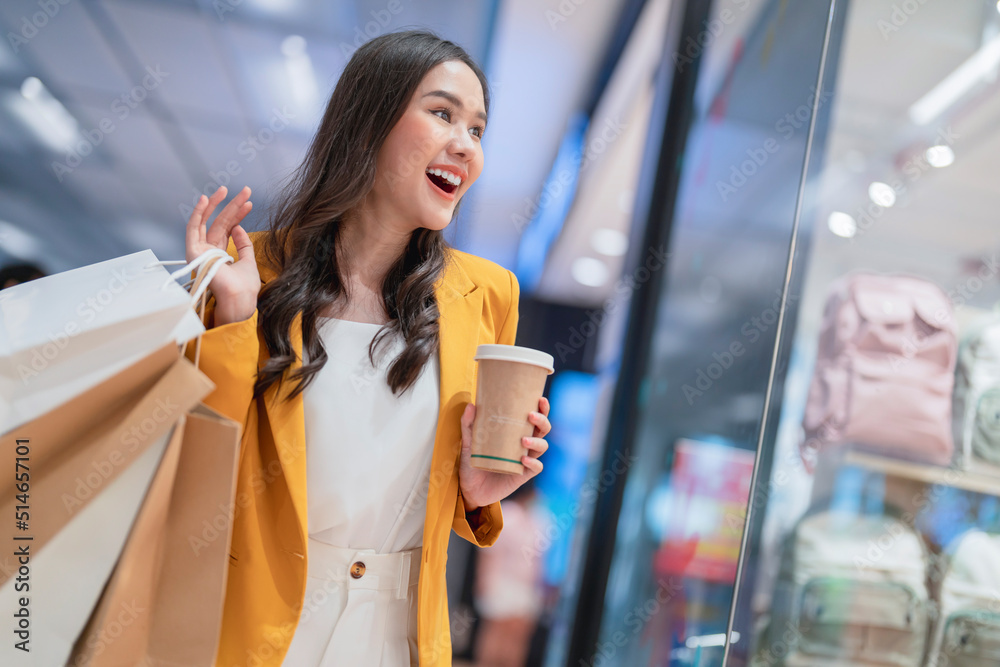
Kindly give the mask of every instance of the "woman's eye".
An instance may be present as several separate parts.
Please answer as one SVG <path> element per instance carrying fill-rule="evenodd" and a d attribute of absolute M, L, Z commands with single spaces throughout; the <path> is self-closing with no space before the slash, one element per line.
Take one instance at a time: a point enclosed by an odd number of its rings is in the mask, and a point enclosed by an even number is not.
<path fill-rule="evenodd" d="M 431 113 L 438 114 L 444 114 L 438 117 L 440 117 L 447 122 L 451 123 L 452 110 L 443 108 L 434 110 Z M 475 132 L 474 136 L 478 138 L 482 138 L 485 129 L 484 126 L 476 126 L 471 129 Z"/>

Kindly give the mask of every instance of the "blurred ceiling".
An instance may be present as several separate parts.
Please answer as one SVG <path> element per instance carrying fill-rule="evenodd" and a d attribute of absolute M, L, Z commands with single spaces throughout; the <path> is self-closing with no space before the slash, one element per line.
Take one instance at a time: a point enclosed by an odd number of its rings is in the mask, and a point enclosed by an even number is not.
<path fill-rule="evenodd" d="M 269 197 L 302 156 L 333 86 L 353 49 L 375 33 L 424 25 L 465 46 L 487 69 L 494 95 L 490 131 L 485 139 L 486 169 L 447 235 L 456 246 L 513 268 L 520 233 L 517 217 L 536 205 L 572 115 L 586 107 L 624 1 L 571 3 L 560 0 L 508 0 L 492 2 L 365 0 L 334 3 L 308 0 L 77 0 L 46 16 L 36 0 L 8 0 L 0 4 L 0 27 L 8 37 L 0 47 L 0 262 L 34 260 L 51 273 L 150 247 L 163 259 L 183 258 L 182 230 L 197 193 L 231 177 L 230 190 L 251 185 L 256 206 L 246 226 L 260 225 Z M 894 0 L 856 0 L 851 3 L 820 197 L 820 226 L 814 258 L 825 277 L 858 265 L 915 270 L 930 263 L 941 285 L 954 284 L 976 266 L 976 248 L 995 249 L 997 200 L 994 163 L 1000 144 L 1000 100 L 994 71 L 927 126 L 908 122 L 907 109 L 994 38 L 1000 18 L 993 0 L 961 0 L 925 4 L 890 31 Z M 537 293 L 546 300 L 587 307 L 604 301 L 623 269 L 624 249 L 607 240 L 630 236 L 634 192 L 652 97 L 649 81 L 657 62 L 648 51 L 660 41 L 669 0 L 649 1 L 593 119 L 587 146 L 612 122 L 625 127 L 580 177 L 580 193 L 550 254 Z M 769 0 L 734 0 L 716 6 L 714 17 L 731 4 L 734 17 L 706 52 L 697 103 L 703 110 L 715 99 L 749 30 L 769 29 L 796 39 L 780 25 L 762 27 L 757 19 Z M 825 231 L 827 215 L 835 209 L 853 214 L 868 203 L 868 183 L 901 179 L 908 187 L 873 227 L 847 240 Z M 917 158 L 950 126 L 956 158 L 953 165 L 907 177 Z M 580 282 L 579 259 L 602 262 L 603 281 Z M 766 212 L 769 193 L 741 192 Z M 775 118 L 745 119 L 772 134 Z M 730 145 L 734 165 L 745 157 L 746 144 Z M 791 169 L 778 154 L 772 168 Z"/>
<path fill-rule="evenodd" d="M 806 298 L 822 304 L 830 280 L 854 268 L 922 274 L 950 291 L 965 283 L 1000 246 L 1000 193 L 996 186 L 996 157 L 1000 152 L 1000 14 L 996 0 L 960 0 L 916 5 L 917 11 L 903 11 L 895 0 L 856 0 L 846 4 L 848 15 L 839 63 L 828 63 L 837 71 L 833 109 L 822 170 L 811 175 L 806 210 L 815 210 L 818 217 L 800 222 L 816 227 Z M 552 299 L 592 308 L 608 298 L 624 267 L 621 257 L 601 250 L 602 230 L 609 227 L 628 235 L 638 165 L 646 143 L 626 131 L 590 175 L 581 176 L 581 189 L 547 264 L 538 292 Z M 745 98 L 729 128 L 739 131 L 713 147 L 718 163 L 740 165 L 767 136 L 785 142 L 772 108 L 751 101 L 763 80 L 774 81 L 774 71 L 804 66 L 795 60 L 763 57 L 725 93 L 726 78 L 743 54 L 741 50 L 751 31 L 783 40 L 783 52 L 807 52 L 810 35 L 794 30 L 795 9 L 777 0 L 716 2 L 712 19 L 717 23 L 723 10 L 731 15 L 708 47 L 695 97 L 700 116 L 723 94 Z M 788 220 L 774 217 L 775 186 L 797 187 L 802 155 L 793 149 L 776 153 L 764 168 L 772 177 L 754 179 L 728 202 L 712 191 L 696 203 L 703 215 L 726 218 L 737 205 L 755 220 L 773 218 L 775 229 L 786 227 Z M 988 56 L 993 62 L 935 117 L 922 124 L 911 119 L 911 108 L 963 68 Z M 648 123 L 649 96 L 635 87 L 615 101 L 618 111 L 625 107 L 638 124 Z M 837 236 L 828 227 L 828 216 L 836 210 L 855 216 L 859 229 L 851 239 Z M 873 204 L 868 189 L 875 180 L 897 186 L 896 204 L 885 209 Z M 955 153 L 954 163 L 940 168 L 930 167 L 924 154 L 931 145 L 946 143 Z M 980 290 L 970 302 L 981 307 L 991 306 L 997 290 Z M 578 258 L 585 258 L 592 273 L 573 271 Z M 753 257 L 732 256 L 733 265 L 752 264 Z M 877 222 L 867 224 L 863 211 L 877 210 Z M 762 20 L 762 10 L 768 5 L 779 7 Z M 819 326 L 807 315 L 804 331 Z M 807 103 L 812 90 L 801 90 L 801 101 Z M 783 174 L 791 179 L 786 185 L 773 182 Z"/>
<path fill-rule="evenodd" d="M 256 206 L 246 225 L 252 229 L 260 224 L 269 193 L 300 160 L 340 71 L 366 31 L 367 37 L 417 22 L 447 36 L 462 35 L 462 42 L 477 59 L 486 52 L 494 3 L 367 1 L 329 3 L 316 0 L 216 0 L 52 2 L 49 17 L 37 2 L 19 0 L 0 4 L 0 26 L 7 37 L 0 51 L 0 261 L 31 260 L 54 272 L 150 247 L 162 258 L 183 258 L 183 228 L 198 193 L 230 180 L 230 192 L 250 184 Z"/>
<path fill-rule="evenodd" d="M 951 0 L 947 3 L 922 3 L 916 12 L 897 14 L 893 0 L 868 0 L 851 4 L 840 65 L 825 164 L 820 182 L 817 219 L 801 221 L 816 226 L 815 240 L 805 298 L 822 302 L 830 280 L 854 268 L 868 268 L 884 272 L 906 272 L 926 277 L 954 295 L 1000 250 L 1000 191 L 997 187 L 997 157 L 1000 153 L 1000 14 L 995 0 Z M 987 54 L 993 65 L 966 82 L 936 116 L 920 123 L 911 117 L 915 105 L 946 81 L 955 82 L 955 72 Z M 1000 275 L 994 266 L 993 277 L 967 298 L 956 299 L 955 304 L 976 306 L 957 310 L 960 322 L 995 303 Z M 852 237 L 837 236 L 828 226 L 829 215 L 836 210 L 853 216 L 858 228 Z M 878 180 L 895 188 L 895 203 L 889 208 L 876 207 L 869 194 L 869 186 Z M 925 152 L 933 145 L 945 145 L 954 152 L 953 163 L 938 168 L 930 166 Z M 807 331 L 818 328 L 819 309 L 808 309 Z"/>
<path fill-rule="evenodd" d="M 8 37 L 0 49 L 0 263 L 30 259 L 51 273 L 150 247 L 163 259 L 183 258 L 183 228 L 197 195 L 229 180 L 230 193 L 249 184 L 256 205 L 245 226 L 260 227 L 270 195 L 302 158 L 333 86 L 353 50 L 371 36 L 407 27 L 426 27 L 464 46 L 486 68 L 495 95 L 486 142 L 487 169 L 449 233 L 457 246 L 512 266 L 518 237 L 505 212 L 535 194 L 550 163 L 566 121 L 588 96 L 621 0 L 561 8 L 558 1 L 499 0 L 486 2 L 383 0 L 332 2 L 313 0 L 95 0 L 53 4 L 49 17 L 34 0 L 0 2 L 0 27 Z"/>

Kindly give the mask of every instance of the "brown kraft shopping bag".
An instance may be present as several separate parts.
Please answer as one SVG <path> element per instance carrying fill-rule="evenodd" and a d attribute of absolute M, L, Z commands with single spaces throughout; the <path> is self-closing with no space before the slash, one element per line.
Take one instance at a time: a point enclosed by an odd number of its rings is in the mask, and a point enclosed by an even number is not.
<path fill-rule="evenodd" d="M 117 665 L 182 665 L 193 667 L 212 665 L 217 651 L 229 559 L 239 449 L 240 427 L 235 422 L 200 404 L 184 418 L 183 437 L 174 461 L 168 462 L 168 451 L 140 511 L 114 573 L 90 621 L 77 640 L 70 666 L 109 667 Z M 141 614 L 124 626 L 120 618 L 122 610 L 141 610 Z"/>
<path fill-rule="evenodd" d="M 5 614 L 27 610 L 24 648 L 0 652 L 0 664 L 64 664 L 75 640 L 87 621 L 116 562 L 177 421 L 214 388 L 211 382 L 177 351 L 176 343 L 169 343 L 100 384 L 33 421 L 13 429 L 0 438 L 0 445 L 10 458 L 11 468 L 20 463 L 26 474 L 16 481 L 13 473 L 0 483 L 0 511 L 13 519 L 15 512 L 24 517 L 24 527 L 7 533 L 5 554 L 0 555 L 0 606 Z"/>

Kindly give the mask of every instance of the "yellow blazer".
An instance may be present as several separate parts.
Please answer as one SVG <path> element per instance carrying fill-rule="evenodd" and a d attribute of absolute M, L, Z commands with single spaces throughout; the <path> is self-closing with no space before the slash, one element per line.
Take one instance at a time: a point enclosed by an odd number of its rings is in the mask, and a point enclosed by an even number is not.
<path fill-rule="evenodd" d="M 304 411 L 301 394 L 291 401 L 279 400 L 291 392 L 292 383 L 285 379 L 279 396 L 277 383 L 256 401 L 252 397 L 255 374 L 269 356 L 258 325 L 258 311 L 246 320 L 211 328 L 215 302 L 210 298 L 205 315 L 206 332 L 201 340 L 200 367 L 217 387 L 203 402 L 243 425 L 236 497 L 230 509 L 233 531 L 220 646 L 216 666 L 278 667 L 282 661 L 301 616 L 304 620 L 315 606 L 305 603 L 307 509 Z M 503 526 L 499 501 L 467 516 L 460 495 L 458 474 L 461 444 L 460 417 L 467 403 L 475 401 L 475 350 L 482 343 L 514 344 L 518 318 L 519 286 L 513 273 L 488 260 L 456 250 L 448 250 L 452 260 L 435 285 L 440 314 L 440 410 L 433 451 L 423 534 L 423 554 L 418 587 L 418 644 L 421 667 L 451 666 L 451 643 L 445 573 L 450 530 L 481 548 L 493 545 Z M 297 359 L 290 371 L 302 365 L 301 311 L 290 326 L 291 340 Z M 263 284 L 275 277 L 274 270 L 257 260 Z M 236 259 L 237 252 L 231 240 L 227 251 Z M 195 345 L 188 345 L 187 356 L 193 360 Z M 249 234 L 255 242 L 266 231 Z"/>

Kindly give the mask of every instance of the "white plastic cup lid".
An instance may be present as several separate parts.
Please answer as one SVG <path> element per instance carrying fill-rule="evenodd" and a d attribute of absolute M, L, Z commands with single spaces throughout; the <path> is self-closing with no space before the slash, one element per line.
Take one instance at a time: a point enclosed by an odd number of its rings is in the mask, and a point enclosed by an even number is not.
<path fill-rule="evenodd" d="M 477 347 L 477 352 L 474 359 L 478 361 L 485 360 L 495 360 L 519 362 L 539 366 L 547 369 L 549 374 L 554 373 L 554 359 L 552 355 L 535 349 L 520 346 L 497 344 L 482 344 Z"/>

